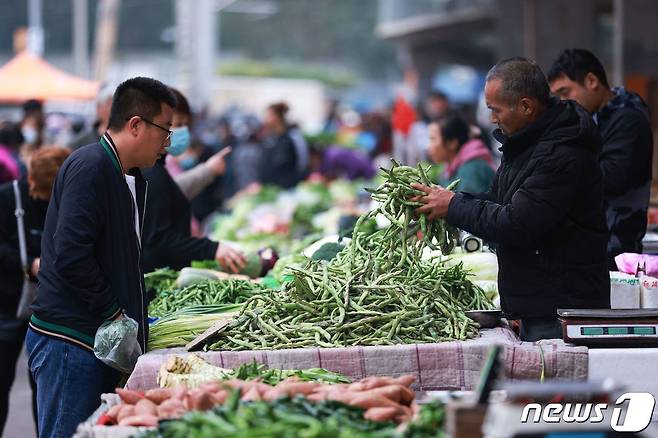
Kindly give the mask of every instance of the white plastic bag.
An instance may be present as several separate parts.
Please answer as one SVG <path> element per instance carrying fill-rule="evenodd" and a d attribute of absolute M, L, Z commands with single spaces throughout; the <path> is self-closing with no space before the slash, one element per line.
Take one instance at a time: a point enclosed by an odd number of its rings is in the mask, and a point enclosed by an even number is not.
<path fill-rule="evenodd" d="M 633 275 L 626 274 L 621 272 L 610 272 L 611 290 L 611 309 L 636 309 L 640 308 L 640 280 Z"/>
<path fill-rule="evenodd" d="M 654 309 L 658 308 L 658 278 L 646 276 L 641 278 L 641 307 Z"/>
<path fill-rule="evenodd" d="M 104 322 L 97 331 L 94 342 L 94 353 L 97 358 L 107 365 L 115 369 L 127 374 L 131 373 L 134 368 L 138 358 L 143 353 L 137 340 L 138 324 L 134 319 L 124 315 L 122 319 Z"/>

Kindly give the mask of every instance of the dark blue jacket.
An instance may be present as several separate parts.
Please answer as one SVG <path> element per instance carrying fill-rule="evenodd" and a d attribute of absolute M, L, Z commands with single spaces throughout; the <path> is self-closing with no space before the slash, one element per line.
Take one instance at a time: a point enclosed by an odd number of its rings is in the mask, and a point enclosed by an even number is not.
<path fill-rule="evenodd" d="M 147 301 L 140 264 L 141 260 L 141 248 L 135 229 L 133 199 L 125 179 L 120 159 L 109 135 L 105 134 L 99 143 L 87 145 L 72 153 L 62 166 L 56 179 L 46 218 L 42 242 L 39 285 L 30 325 L 35 331 L 65 340 L 87 348 L 92 348 L 96 331 L 104 321 L 116 317 L 122 310 L 139 323 L 138 339 L 144 350 L 147 338 Z M 141 224 L 146 201 L 147 184 L 138 168 L 127 172 L 135 177 L 138 209 Z"/>
<path fill-rule="evenodd" d="M 602 139 L 602 151 L 599 159 L 604 181 L 604 197 L 606 204 L 607 223 L 610 233 L 608 245 L 608 261 L 611 270 L 616 270 L 614 256 L 626 252 L 642 253 L 642 242 L 647 226 L 647 212 L 649 204 L 652 178 L 653 148 L 653 139 L 648 108 L 639 96 L 620 87 L 613 89 L 615 96 L 595 116 Z"/>
<path fill-rule="evenodd" d="M 499 263 L 498 281 L 502 308 L 509 317 L 520 319 L 538 317 L 556 318 L 557 308 L 610 308 L 610 285 L 606 259 L 607 231 L 604 211 L 602 174 L 598 164 L 600 139 L 591 117 L 573 101 L 554 102 L 536 122 L 516 134 L 506 137 L 496 130 L 496 137 L 502 144 L 503 158 L 489 192 L 478 194 L 457 193 L 449 205 L 448 222 L 494 243 Z"/>

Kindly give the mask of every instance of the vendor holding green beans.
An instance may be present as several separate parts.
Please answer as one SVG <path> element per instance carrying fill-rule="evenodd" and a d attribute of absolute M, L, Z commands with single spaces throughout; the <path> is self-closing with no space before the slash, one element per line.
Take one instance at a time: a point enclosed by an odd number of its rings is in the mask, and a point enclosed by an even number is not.
<path fill-rule="evenodd" d="M 413 185 L 426 194 L 413 199 L 426 205 L 417 208 L 418 213 L 427 214 L 430 220 L 444 217 L 452 225 L 470 232 L 492 243 L 496 250 L 499 263 L 499 288 L 502 307 L 508 318 L 521 320 L 521 339 L 529 341 L 562 337 L 556 313 L 557 308 L 610 308 L 609 278 L 606 259 L 607 231 L 602 193 L 602 178 L 598 163 L 600 142 L 596 127 L 587 113 L 572 101 L 560 101 L 550 98 L 549 87 L 543 72 L 534 62 L 521 58 L 512 58 L 499 63 L 490 70 L 486 79 L 485 96 L 492 120 L 499 128 L 493 134 L 502 144 L 503 159 L 488 192 L 476 194 L 456 193 L 438 186 Z"/>

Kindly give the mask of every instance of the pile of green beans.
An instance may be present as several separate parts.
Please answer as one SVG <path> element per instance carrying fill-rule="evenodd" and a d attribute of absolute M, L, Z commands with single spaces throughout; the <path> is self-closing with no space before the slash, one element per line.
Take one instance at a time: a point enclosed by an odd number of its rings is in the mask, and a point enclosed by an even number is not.
<path fill-rule="evenodd" d="M 180 290 L 161 290 L 150 304 L 149 309 L 149 315 L 153 317 L 161 317 L 192 306 L 219 304 L 234 304 L 243 303 L 254 295 L 266 290 L 265 286 L 245 280 L 233 279 L 227 279 L 223 280 L 206 280 L 202 282 L 188 286 Z"/>
<path fill-rule="evenodd" d="M 411 227 L 414 205 L 407 199 L 415 194 L 410 183 L 424 182 L 421 166 L 412 172 L 394 163 L 393 169 L 385 174 L 387 181 L 375 192 L 381 206 L 360 218 L 355 227 L 350 244 L 329 263 L 311 261 L 302 269 L 291 269 L 294 279 L 284 284 L 281 290 L 272 290 L 253 296 L 244 304 L 238 317 L 225 327 L 215 342 L 205 347 L 211 350 L 246 350 L 315 347 L 333 347 L 404 344 L 463 340 L 477 335 L 478 326 L 464 314 L 464 310 L 493 308 L 483 291 L 468 279 L 468 272 L 459 265 L 449 268 L 444 267 L 438 259 L 422 259 L 423 248 L 432 247 L 434 238 L 445 250 L 450 247 L 450 230 L 442 220 L 430 223 L 421 216 Z M 391 225 L 372 234 L 360 225 L 383 211 L 390 217 Z M 418 238 L 417 231 L 424 231 L 422 238 Z"/>

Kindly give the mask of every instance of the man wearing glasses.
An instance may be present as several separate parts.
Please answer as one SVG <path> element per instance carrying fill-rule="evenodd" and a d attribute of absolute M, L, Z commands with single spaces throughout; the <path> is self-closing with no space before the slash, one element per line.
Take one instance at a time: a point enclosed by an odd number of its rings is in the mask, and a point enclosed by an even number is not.
<path fill-rule="evenodd" d="M 101 393 L 113 391 L 119 380 L 119 373 L 96 359 L 93 350 L 96 331 L 103 322 L 128 316 L 139 322 L 138 338 L 142 351 L 146 351 L 148 334 L 147 315 L 147 299 L 140 264 L 142 256 L 141 239 L 144 209 L 147 202 L 147 183 L 138 168 L 152 166 L 169 144 L 175 98 L 167 86 L 153 79 L 139 77 L 124 81 L 114 93 L 108 130 L 98 142 L 78 149 L 65 162 L 57 176 L 47 214 L 43 236 L 39 285 L 26 339 L 30 370 L 37 384 L 38 427 L 40 438 L 71 436 L 77 428 L 99 405 Z"/>

